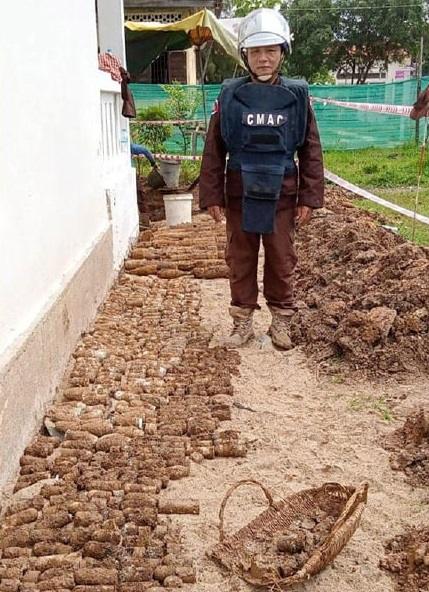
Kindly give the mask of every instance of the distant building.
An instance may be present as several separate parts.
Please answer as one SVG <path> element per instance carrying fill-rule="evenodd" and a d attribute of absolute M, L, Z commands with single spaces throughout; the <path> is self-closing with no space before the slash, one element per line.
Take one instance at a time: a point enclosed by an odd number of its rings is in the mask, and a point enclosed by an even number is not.
<path fill-rule="evenodd" d="M 393 62 L 388 64 L 387 71 L 384 62 L 378 62 L 370 70 L 366 79 L 366 84 L 377 83 L 389 83 L 408 79 L 415 76 L 415 68 L 412 64 L 411 58 L 407 57 L 401 62 Z M 336 84 L 351 84 L 352 82 L 351 74 L 342 72 L 335 73 Z"/>
<path fill-rule="evenodd" d="M 137 22 L 156 22 L 165 24 L 179 21 L 203 9 L 210 9 L 219 17 L 222 7 L 222 0 L 124 0 L 125 20 Z M 197 67 L 194 47 L 183 51 L 165 51 L 158 56 L 147 69 L 138 75 L 137 82 L 156 83 L 160 84 L 169 83 L 175 80 L 185 84 L 195 84 L 197 80 Z"/>

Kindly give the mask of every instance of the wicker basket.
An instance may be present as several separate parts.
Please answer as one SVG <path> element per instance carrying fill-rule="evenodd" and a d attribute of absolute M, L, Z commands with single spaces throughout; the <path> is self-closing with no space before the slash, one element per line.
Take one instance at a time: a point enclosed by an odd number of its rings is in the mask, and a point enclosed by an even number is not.
<path fill-rule="evenodd" d="M 278 502 L 274 502 L 271 493 L 260 483 L 253 480 L 244 480 L 237 483 L 228 490 L 220 507 L 220 541 L 211 551 L 210 556 L 232 572 L 237 574 L 252 585 L 269 587 L 273 590 L 285 590 L 308 579 L 322 570 L 334 559 L 346 544 L 357 528 L 367 500 L 368 485 L 364 483 L 357 488 L 341 485 L 337 483 L 327 483 L 318 488 L 309 489 L 293 494 Z M 310 518 L 321 511 L 334 516 L 333 507 L 335 510 L 336 520 L 324 541 L 312 550 L 310 557 L 301 568 L 291 575 L 284 577 L 273 567 L 272 572 L 256 575 L 251 572 L 252 559 L 263 549 L 268 541 L 272 541 L 277 536 L 286 534 L 294 521 Z M 224 527 L 224 514 L 226 505 L 232 493 L 238 488 L 248 484 L 255 484 L 262 488 L 269 503 L 269 508 L 260 514 L 252 521 L 232 535 L 225 536 Z"/>

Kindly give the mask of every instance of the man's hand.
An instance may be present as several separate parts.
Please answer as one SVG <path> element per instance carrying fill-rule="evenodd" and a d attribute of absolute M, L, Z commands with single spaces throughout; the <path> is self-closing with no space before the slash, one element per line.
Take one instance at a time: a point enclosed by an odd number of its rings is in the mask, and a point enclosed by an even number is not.
<path fill-rule="evenodd" d="M 298 228 L 308 223 L 312 217 L 312 213 L 313 209 L 307 206 L 297 206 L 296 211 L 295 220 L 298 227 Z"/>
<path fill-rule="evenodd" d="M 224 208 L 223 208 L 219 206 L 211 206 L 207 207 L 209 215 L 218 223 L 221 222 L 224 218 Z"/>

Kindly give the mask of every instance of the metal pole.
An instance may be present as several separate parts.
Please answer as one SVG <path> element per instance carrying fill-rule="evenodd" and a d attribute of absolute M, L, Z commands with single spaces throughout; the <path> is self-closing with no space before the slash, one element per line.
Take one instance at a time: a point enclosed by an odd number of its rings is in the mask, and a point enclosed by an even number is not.
<path fill-rule="evenodd" d="M 417 99 L 421 91 L 422 83 L 422 78 L 423 56 L 423 49 L 424 39 L 422 34 L 420 40 L 420 45 L 419 60 L 418 60 L 416 76 L 417 80 L 416 91 L 416 97 Z M 420 121 L 419 119 L 416 120 L 415 135 L 415 141 L 418 146 L 419 141 Z"/>
<path fill-rule="evenodd" d="M 209 46 L 205 60 L 204 67 L 203 66 L 204 79 L 207 72 L 208 65 L 211 55 L 213 49 L 214 43 L 213 41 L 209 41 Z"/>
<path fill-rule="evenodd" d="M 204 82 L 205 70 L 203 66 L 201 47 L 198 47 L 199 61 L 200 75 L 201 87 L 203 102 L 204 117 L 205 125 L 205 129 L 207 132 L 207 111 L 206 104 L 205 87 Z"/>
<path fill-rule="evenodd" d="M 416 223 L 417 211 L 419 203 L 419 199 L 421 183 L 421 179 L 423 174 L 426 156 L 426 151 L 428 139 L 429 121 L 426 117 L 425 124 L 425 128 L 424 138 L 420 150 L 419 168 L 418 173 L 417 187 L 414 206 L 414 213 L 412 229 L 412 240 L 414 243 L 415 237 Z"/>

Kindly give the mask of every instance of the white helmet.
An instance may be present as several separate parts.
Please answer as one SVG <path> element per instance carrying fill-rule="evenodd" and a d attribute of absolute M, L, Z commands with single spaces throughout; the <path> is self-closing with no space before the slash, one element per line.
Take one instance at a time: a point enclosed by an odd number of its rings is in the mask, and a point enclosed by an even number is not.
<path fill-rule="evenodd" d="M 289 25 L 281 13 L 273 9 L 265 8 L 261 8 L 253 11 L 244 18 L 240 25 L 238 33 L 238 49 L 240 53 L 244 49 L 255 47 L 274 45 L 283 45 L 290 53 L 291 49 L 291 38 Z"/>

